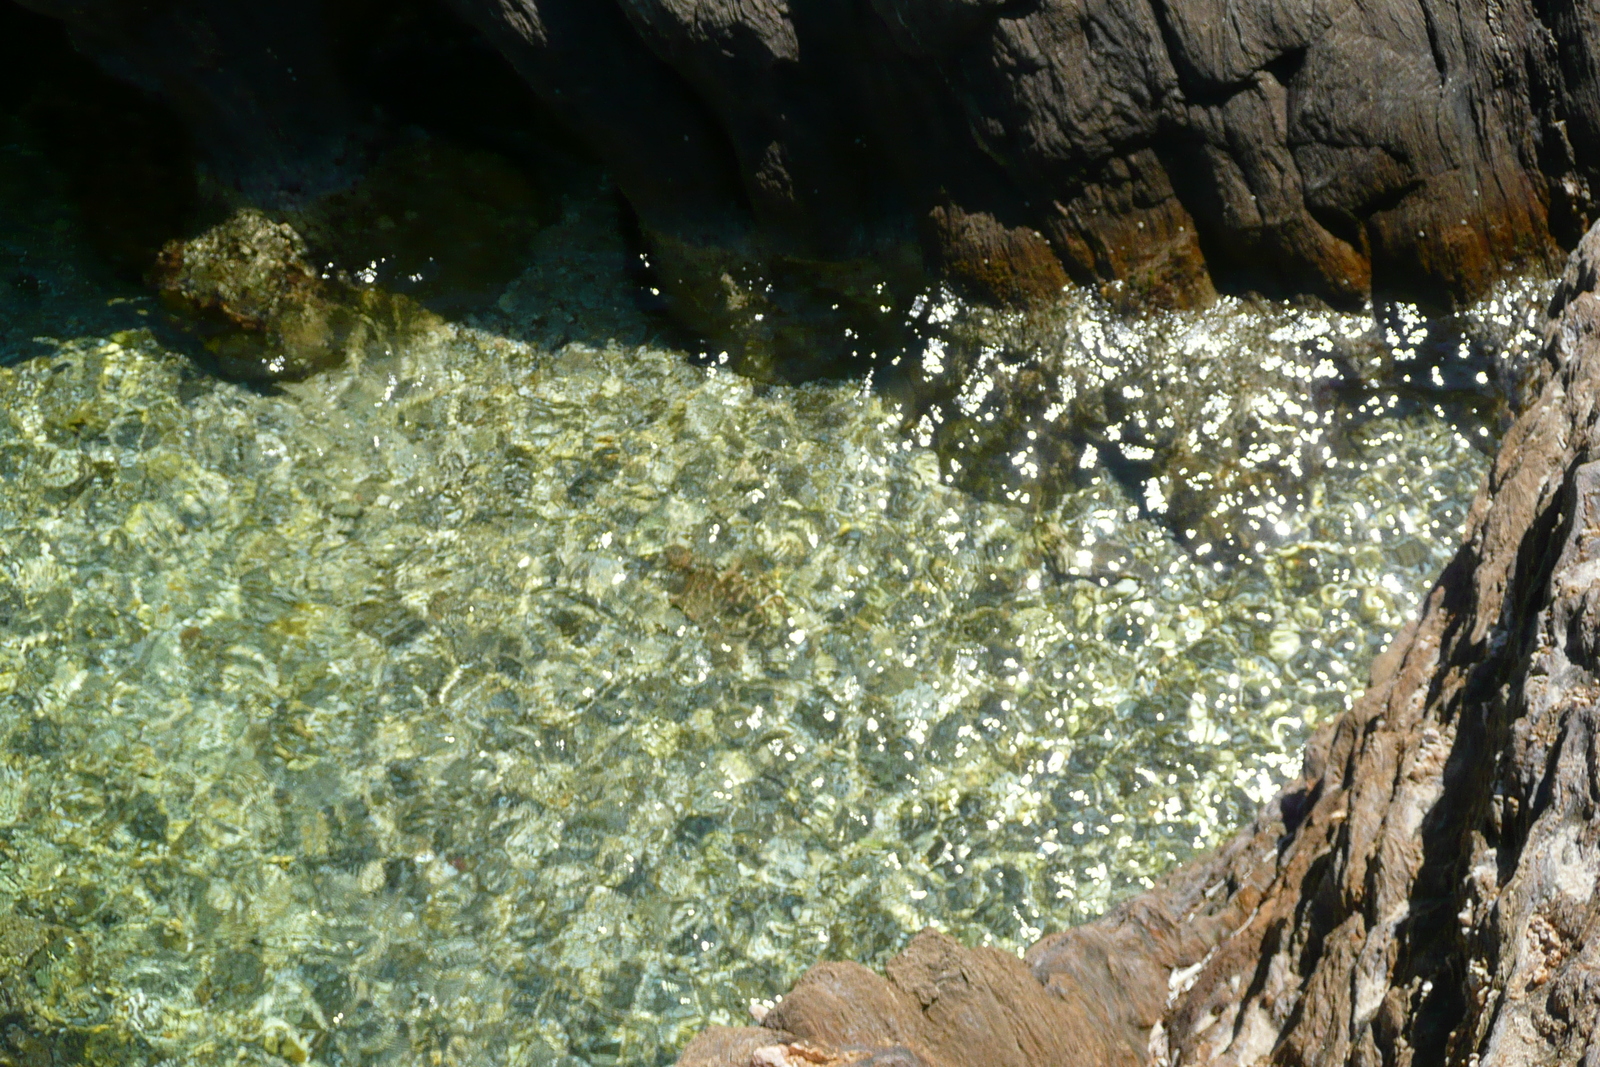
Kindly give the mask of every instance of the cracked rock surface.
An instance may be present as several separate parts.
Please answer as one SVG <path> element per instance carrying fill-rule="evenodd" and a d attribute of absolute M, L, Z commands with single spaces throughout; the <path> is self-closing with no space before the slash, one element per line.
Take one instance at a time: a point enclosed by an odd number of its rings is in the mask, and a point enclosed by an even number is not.
<path fill-rule="evenodd" d="M 1543 256 L 1553 237 L 1571 246 L 1592 217 L 1597 164 L 1594 98 L 1600 33 L 1592 6 L 1568 2 L 1217 0 L 874 0 L 869 4 L 790 0 L 454 0 L 612 165 L 648 225 L 679 235 L 744 224 L 752 241 L 785 256 L 848 257 L 916 229 L 941 258 L 958 260 L 981 222 L 984 245 L 1019 249 L 1018 264 L 1043 283 L 1062 270 L 1082 282 L 1119 282 L 1161 300 L 1203 298 L 1216 275 L 1234 273 L 1356 304 L 1372 285 L 1418 297 L 1475 292 L 1508 261 Z M 748 207 L 737 220 L 718 217 L 735 199 Z M 1057 262 L 1041 263 L 1036 245 L 1047 243 Z"/>
<path fill-rule="evenodd" d="M 916 264 L 932 265 L 989 299 L 1027 302 L 1058 291 L 1064 277 L 1157 304 L 1203 303 L 1218 284 L 1360 304 L 1371 290 L 1408 300 L 1472 298 L 1512 263 L 1538 262 L 1575 243 L 1593 219 L 1600 180 L 1600 14 L 1585 0 L 822 0 L 449 0 L 604 164 L 641 219 L 665 290 L 684 319 L 714 333 L 746 318 L 768 289 L 825 289 L 810 305 L 787 307 L 780 291 L 760 313 L 764 322 L 825 320 L 832 304 L 874 306 L 873 294 L 915 286 Z M 218 176 L 264 206 L 335 185 L 358 161 L 366 124 L 312 0 L 276 5 L 199 0 L 152 5 L 123 0 L 24 0 L 24 6 L 64 20 L 80 50 L 167 101 L 189 127 Z M 345 0 L 330 5 L 359 40 L 365 8 Z M 828 330 L 808 325 L 811 346 Z"/>

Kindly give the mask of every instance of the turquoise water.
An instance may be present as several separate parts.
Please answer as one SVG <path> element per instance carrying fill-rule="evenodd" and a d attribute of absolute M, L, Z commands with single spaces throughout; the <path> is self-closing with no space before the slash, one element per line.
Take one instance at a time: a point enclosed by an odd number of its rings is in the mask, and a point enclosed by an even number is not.
<path fill-rule="evenodd" d="M 1127 320 L 1085 299 L 1033 317 L 997 317 L 931 291 L 911 313 L 928 344 L 873 381 L 764 386 L 665 345 L 632 306 L 602 199 L 574 201 L 491 313 L 435 325 L 303 383 L 256 391 L 208 377 L 149 331 L 142 297 L 110 308 L 92 283 L 51 289 L 80 321 L 7 342 L 22 360 L 0 370 L 0 981 L 13 1041 L 100 1063 L 661 1064 L 706 1022 L 739 1022 L 822 957 L 881 961 L 925 925 L 1008 950 L 1094 914 L 1225 836 L 1294 773 L 1307 730 L 1350 704 L 1371 656 L 1405 620 L 1451 552 L 1503 410 L 1498 398 L 1532 349 L 1542 286 L 1516 283 L 1448 324 L 1394 308 L 1383 319 L 1232 298 L 1205 312 Z"/>

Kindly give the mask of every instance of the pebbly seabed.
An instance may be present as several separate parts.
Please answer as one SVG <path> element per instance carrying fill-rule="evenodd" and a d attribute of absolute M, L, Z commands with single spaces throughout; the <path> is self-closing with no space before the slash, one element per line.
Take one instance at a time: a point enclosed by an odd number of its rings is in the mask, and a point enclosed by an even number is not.
<path fill-rule="evenodd" d="M 1415 315 L 1386 332 L 1364 317 L 1241 300 L 1140 325 L 1085 303 L 1051 321 L 1043 372 L 1066 393 L 1121 397 L 1044 500 L 1000 477 L 971 492 L 945 425 L 984 426 L 1016 338 L 961 347 L 960 322 L 926 372 L 955 374 L 942 414 L 908 412 L 862 382 L 764 386 L 651 340 L 619 283 L 594 263 L 613 254 L 578 208 L 545 234 L 536 262 L 478 325 L 440 323 L 303 383 L 256 391 L 208 377 L 146 329 L 47 341 L 0 375 L 0 998 L 11 1044 L 102 1063 L 664 1064 L 705 1023 L 737 1021 L 820 957 L 880 960 L 929 923 L 967 942 L 1021 948 L 1044 931 L 1085 919 L 1233 829 L 1294 770 L 1305 732 L 1364 685 L 1355 673 L 1406 619 L 1453 547 L 1493 432 L 1376 382 L 1355 400 L 1330 388 L 1363 353 L 1403 364 L 1427 331 Z M 1183 476 L 1288 464 L 1255 502 L 1231 500 L 1262 540 L 1225 562 L 1170 528 L 1157 492 L 1108 468 L 1107 446 L 1168 415 L 1192 436 Z M 1499 340 L 1460 359 L 1476 368 L 1529 351 L 1542 288 L 1526 282 L 1465 313 Z"/>

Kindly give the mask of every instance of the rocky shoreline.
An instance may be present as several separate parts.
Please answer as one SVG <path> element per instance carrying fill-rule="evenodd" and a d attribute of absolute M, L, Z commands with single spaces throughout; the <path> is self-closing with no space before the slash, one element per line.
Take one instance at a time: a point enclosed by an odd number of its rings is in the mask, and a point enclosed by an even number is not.
<path fill-rule="evenodd" d="M 1600 227 L 1582 241 L 1552 302 L 1542 388 L 1509 433 L 1469 520 L 1465 540 L 1413 623 L 1372 666 L 1372 685 L 1349 713 L 1321 728 L 1306 749 L 1303 775 L 1227 846 L 1093 923 L 1038 941 L 1022 960 L 925 931 L 888 965 L 886 978 L 850 962 L 818 965 L 754 1028 L 708 1030 L 682 1054 L 680 1067 L 845 1063 L 955 1065 L 1452 1064 L 1590 1063 L 1600 1006 L 1595 979 L 1600 780 L 1595 776 L 1600 665 L 1595 577 L 1600 506 L 1596 403 L 1600 390 Z"/>
<path fill-rule="evenodd" d="M 1512 265 L 1553 261 L 1594 219 L 1600 170 L 1600 20 L 1581 3 L 1338 5 L 941 0 L 840 5 L 772 0 L 525 0 L 503 4 L 455 0 L 455 10 L 493 44 L 617 184 L 644 283 L 698 336 L 754 350 L 767 369 L 889 350 L 859 332 L 868 317 L 898 329 L 906 297 L 934 275 L 999 304 L 1034 306 L 1076 281 L 1129 304 L 1201 304 L 1222 289 L 1272 289 L 1356 307 L 1375 293 L 1447 304 L 1471 296 Z M 1600 549 L 1600 227 L 1581 241 L 1551 308 L 1546 356 L 1467 525 L 1466 539 L 1413 624 L 1374 665 L 1368 694 L 1309 743 L 1302 776 L 1231 843 L 1093 923 L 1043 939 L 1022 958 L 924 931 L 880 974 L 851 962 L 818 965 L 752 1027 L 708 1029 L 681 1054 L 681 1067 L 1093 1065 L 1600 1063 L 1586 1051 L 1600 1015 L 1594 948 L 1600 627 L 1592 588 Z M 384 340 L 437 324 L 431 313 L 322 269 L 286 216 L 322 199 L 325 217 L 404 232 L 410 216 L 359 185 L 399 151 L 340 57 L 369 7 L 292 1 L 275 13 L 238 3 L 26 0 L 70 28 L 76 47 L 174 112 L 231 216 L 187 243 L 169 243 L 152 277 L 229 376 L 273 380 L 314 376 L 350 347 L 392 359 Z M 738 565 L 700 562 L 672 542 L 650 550 L 674 588 L 657 600 L 695 626 L 718 625 L 695 582 L 734 604 L 729 631 L 780 629 L 757 614 Z M 352 625 L 385 648 L 410 643 L 424 617 L 389 588 L 355 605 Z M 544 192 L 465 152 L 451 171 L 501 192 L 531 238 Z M 563 496 L 578 511 L 623 464 L 620 450 L 584 438 Z M 353 893 L 404 888 L 404 879 L 364 853 Z M 415 850 L 441 886 L 469 872 L 465 859 Z M 274 1055 L 308 1054 L 271 1027 L 249 1038 Z M 342 523 L 401 503 L 385 495 L 328 514 Z M 210 655 L 202 628 L 175 636 L 183 656 Z M 444 137 L 425 124 L 409 150 L 430 160 Z M 488 248 L 501 233 L 495 215 L 476 220 Z M 441 705 L 461 672 L 429 681 Z M 616 364 L 639 375 L 653 367 L 634 351 Z M 509 469 L 549 450 L 517 444 Z M 20 272 L 11 284 L 30 299 L 42 283 Z M 69 502 L 98 478 L 71 472 Z M 330 10 L 346 22 L 342 37 L 323 35 Z M 425 238 L 460 244 L 464 223 Z M 673 831 L 696 844 L 714 822 Z M 165 847 L 165 829 L 133 838 Z"/>
<path fill-rule="evenodd" d="M 1020 305 L 1052 300 L 1072 281 L 1134 306 L 1203 304 L 1220 291 L 1312 296 L 1353 308 L 1374 296 L 1441 305 L 1473 299 L 1511 268 L 1556 264 L 1594 219 L 1600 178 L 1600 22 L 1584 3 L 1342 0 L 1338 3 L 1120 0 L 1099 3 L 891 0 L 852 5 L 774 0 L 449 0 L 415 0 L 381 9 L 352 0 L 299 0 L 274 6 L 206 0 L 152 6 L 127 0 L 24 0 L 22 6 L 64 22 L 75 48 L 164 107 L 194 147 L 211 189 L 240 206 L 283 210 L 357 180 L 409 125 L 482 142 L 518 142 L 536 170 L 550 168 L 552 129 L 564 129 L 614 180 L 638 223 L 650 294 L 699 335 L 774 362 L 866 358 L 884 344 L 862 326 L 941 276 L 976 298 Z"/>

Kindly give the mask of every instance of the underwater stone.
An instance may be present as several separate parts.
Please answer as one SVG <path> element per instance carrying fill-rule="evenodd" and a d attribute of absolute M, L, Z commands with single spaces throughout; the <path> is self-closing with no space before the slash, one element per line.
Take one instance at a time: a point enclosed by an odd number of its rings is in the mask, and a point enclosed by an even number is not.
<path fill-rule="evenodd" d="M 199 337 L 225 376 L 254 380 L 296 380 L 340 363 L 351 351 L 385 341 L 428 322 L 433 316 L 404 298 L 321 275 L 309 262 L 306 243 L 293 227 L 254 209 L 243 209 L 223 223 L 190 240 L 169 242 L 149 274 L 167 306 L 179 314 L 182 327 Z"/>
<path fill-rule="evenodd" d="M 316 263 L 331 263 L 335 273 L 408 296 L 440 312 L 457 314 L 489 305 L 526 266 L 530 243 L 552 211 L 521 169 L 495 152 L 465 149 L 445 139 L 418 135 L 409 137 L 380 156 L 360 180 L 287 213 L 286 218 L 304 238 Z"/>
<path fill-rule="evenodd" d="M 308 261 L 305 243 L 289 224 L 275 222 L 261 212 L 249 208 L 192 240 L 170 242 L 161 252 L 150 277 L 168 305 L 184 314 L 229 375 L 257 378 L 298 378 L 338 361 L 341 341 L 351 328 L 347 318 L 329 298 L 324 284 Z"/>

